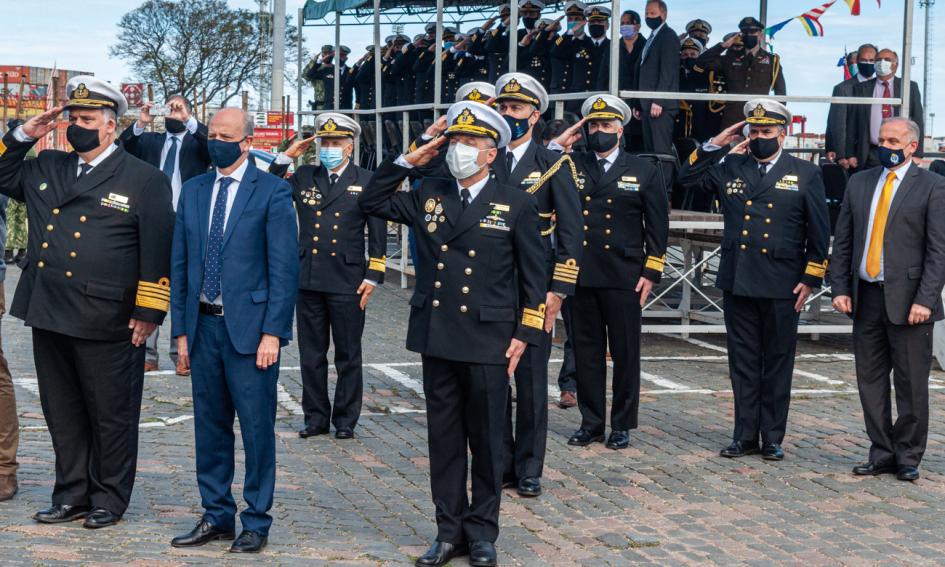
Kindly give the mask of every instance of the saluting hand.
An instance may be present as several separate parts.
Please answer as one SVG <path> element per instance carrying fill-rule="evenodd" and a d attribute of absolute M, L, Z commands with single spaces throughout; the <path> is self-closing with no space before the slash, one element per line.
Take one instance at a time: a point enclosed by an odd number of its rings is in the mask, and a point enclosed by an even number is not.
<path fill-rule="evenodd" d="M 283 152 L 285 156 L 294 159 L 300 157 L 315 140 L 315 134 L 307 138 L 299 139 L 294 140 L 287 149 Z"/>
<path fill-rule="evenodd" d="M 361 310 L 364 311 L 368 302 L 369 298 L 375 289 L 377 287 L 372 284 L 366 281 L 362 281 L 360 285 L 357 290 L 357 294 L 361 296 L 359 304 Z"/>
<path fill-rule="evenodd" d="M 22 125 L 23 133 L 31 138 L 38 139 L 55 129 L 58 123 L 57 117 L 63 111 L 63 106 L 57 106 L 28 120 Z"/>
<path fill-rule="evenodd" d="M 430 138 L 435 138 L 444 132 L 447 128 L 447 115 L 442 115 L 432 124 L 425 130 L 425 135 Z"/>
<path fill-rule="evenodd" d="M 510 361 L 507 370 L 509 378 L 512 378 L 519 362 L 525 351 L 526 347 L 526 343 L 518 339 L 512 338 L 510 344 L 504 356 Z"/>
<path fill-rule="evenodd" d="M 747 153 L 748 149 L 747 147 L 750 140 L 747 138 L 745 138 L 730 150 L 729 154 L 738 154 L 742 155 Z"/>
<path fill-rule="evenodd" d="M 142 346 L 153 332 L 157 326 L 156 324 L 132 318 L 129 322 L 128 328 L 133 331 L 132 338 L 132 344 L 136 347 Z"/>
<path fill-rule="evenodd" d="M 552 141 L 564 148 L 566 152 L 570 153 L 572 145 L 582 138 L 581 130 L 582 126 L 587 122 L 587 118 L 583 118 L 572 126 L 567 129 L 560 135 Z"/>
<path fill-rule="evenodd" d="M 435 138 L 429 142 L 417 148 L 415 151 L 405 154 L 404 159 L 414 167 L 419 167 L 424 166 L 430 162 L 438 153 L 440 148 L 448 139 L 443 136 Z"/>
<path fill-rule="evenodd" d="M 736 137 L 740 137 L 743 127 L 746 123 L 746 121 L 741 121 L 727 128 L 722 132 L 713 138 L 710 143 L 717 146 L 724 147 L 730 144 Z"/>

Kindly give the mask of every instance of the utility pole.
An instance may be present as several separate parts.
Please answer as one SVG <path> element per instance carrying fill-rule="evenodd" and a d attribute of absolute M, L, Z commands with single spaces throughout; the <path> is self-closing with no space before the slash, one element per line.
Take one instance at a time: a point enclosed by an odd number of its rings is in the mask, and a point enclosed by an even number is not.
<path fill-rule="evenodd" d="M 272 15 L 269 9 L 270 0 L 256 0 L 259 7 L 258 17 L 259 33 L 259 42 L 258 46 L 259 54 L 259 85 L 257 95 L 257 111 L 266 111 L 270 96 L 269 88 L 271 81 L 271 61 Z"/>
<path fill-rule="evenodd" d="M 925 8 L 924 51 L 923 59 L 924 65 L 922 99 L 922 103 L 926 116 L 923 117 L 926 124 L 929 124 L 929 108 L 931 105 L 932 89 L 934 80 L 933 49 L 930 49 L 930 44 L 934 35 L 934 10 L 935 0 L 920 0 L 920 8 Z M 934 133 L 930 130 L 929 135 L 934 137 Z"/>
<path fill-rule="evenodd" d="M 272 19 L 272 37 L 271 41 L 272 49 L 271 57 L 272 63 L 270 103 L 270 108 L 275 109 L 279 107 L 283 100 L 283 96 L 285 65 L 285 40 L 286 6 L 285 0 L 274 0 Z"/>

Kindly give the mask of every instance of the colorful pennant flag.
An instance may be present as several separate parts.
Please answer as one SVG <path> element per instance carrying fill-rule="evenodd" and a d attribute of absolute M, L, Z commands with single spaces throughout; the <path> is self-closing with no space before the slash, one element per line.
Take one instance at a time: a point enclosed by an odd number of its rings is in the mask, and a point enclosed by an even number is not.
<path fill-rule="evenodd" d="M 812 37 L 820 37 L 824 35 L 824 30 L 818 19 L 834 4 L 836 0 L 832 0 L 819 7 L 812 9 L 797 17 L 801 22 L 808 35 Z"/>
<path fill-rule="evenodd" d="M 845 0 L 850 9 L 850 15 L 856 16 L 860 15 L 860 0 Z"/>
<path fill-rule="evenodd" d="M 774 37 L 774 35 L 789 23 L 796 18 L 789 18 L 789 19 L 779 23 L 773 25 L 765 29 L 765 33 L 767 37 L 772 38 Z"/>

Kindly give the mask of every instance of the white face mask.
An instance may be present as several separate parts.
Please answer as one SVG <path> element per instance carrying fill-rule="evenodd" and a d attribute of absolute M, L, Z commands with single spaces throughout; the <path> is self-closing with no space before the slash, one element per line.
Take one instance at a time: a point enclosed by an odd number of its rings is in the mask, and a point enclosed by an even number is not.
<path fill-rule="evenodd" d="M 882 76 L 886 76 L 892 73 L 892 62 L 883 60 L 877 60 L 875 63 L 875 68 L 876 74 Z"/>
<path fill-rule="evenodd" d="M 478 156 L 480 152 L 486 150 L 479 150 L 478 148 L 460 143 L 450 145 L 447 152 L 446 161 L 449 170 L 456 179 L 461 180 L 471 177 L 479 172 L 483 168 L 478 163 Z"/>

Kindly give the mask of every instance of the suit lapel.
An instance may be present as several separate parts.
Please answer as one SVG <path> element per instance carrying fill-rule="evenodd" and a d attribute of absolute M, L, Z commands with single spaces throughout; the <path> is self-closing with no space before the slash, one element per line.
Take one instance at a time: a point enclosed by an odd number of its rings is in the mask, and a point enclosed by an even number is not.
<path fill-rule="evenodd" d="M 478 195 L 460 215 L 457 223 L 452 231 L 445 241 L 448 242 L 454 239 L 478 223 L 478 221 L 486 215 L 491 207 L 491 201 L 497 185 L 494 180 L 490 179 L 483 188 Z"/>
<path fill-rule="evenodd" d="M 249 160 L 249 165 L 244 174 L 239 184 L 232 208 L 228 217 L 224 232 L 223 240 L 221 248 L 226 246 L 228 240 L 232 234 L 236 225 L 239 221 L 241 215 L 252 195 L 256 187 L 258 172 L 253 162 Z"/>
<path fill-rule="evenodd" d="M 333 187 L 330 183 L 330 173 L 326 168 L 320 167 L 319 179 L 324 178 L 323 184 L 327 189 L 327 194 L 325 198 L 321 203 L 318 209 L 323 209 L 336 200 L 342 195 L 345 194 L 348 186 L 356 177 L 353 164 L 349 164 L 337 181 Z"/>
<path fill-rule="evenodd" d="M 504 148 L 499 151 L 496 159 L 491 166 L 496 179 L 500 184 L 507 185 L 510 174 L 507 168 L 507 157 L 509 150 Z"/>
<path fill-rule="evenodd" d="M 759 164 L 753 160 L 748 160 L 748 162 L 754 169 L 754 174 L 758 182 L 749 186 L 758 188 L 748 197 L 755 197 L 771 189 L 787 172 L 790 168 L 791 164 L 791 156 L 782 150 L 782 154 L 775 165 L 761 178 L 757 168 Z"/>
<path fill-rule="evenodd" d="M 125 153 L 121 147 L 117 147 L 111 154 L 80 179 L 76 180 L 74 174 L 78 169 L 78 157 L 75 158 L 76 169 L 67 171 L 67 175 L 72 174 L 71 184 L 64 185 L 68 188 L 55 200 L 54 206 L 61 207 L 85 193 L 94 189 L 114 176 L 118 166 L 124 161 Z"/>
<path fill-rule="evenodd" d="M 528 146 L 520 161 L 516 165 L 514 171 L 510 174 L 507 185 L 514 187 L 518 187 L 527 174 L 532 171 L 535 163 L 535 156 L 537 152 L 537 147 L 534 141 L 530 141 Z"/>
<path fill-rule="evenodd" d="M 915 186 L 914 179 L 917 174 L 917 164 L 911 164 L 905 176 L 901 181 L 899 186 L 891 203 L 887 218 L 887 227 L 891 223 L 902 204 L 907 198 L 907 196 Z"/>
<path fill-rule="evenodd" d="M 197 210 L 200 239 L 200 248 L 202 256 L 202 260 L 205 262 L 208 242 L 210 206 L 214 185 L 216 181 L 216 174 L 214 169 L 214 176 L 206 176 L 209 178 L 198 191 L 197 196 Z"/>
<path fill-rule="evenodd" d="M 591 178 L 593 190 L 588 192 L 591 193 L 596 192 L 600 187 L 601 171 L 598 162 L 597 154 L 593 152 L 587 152 L 584 163 L 584 168 L 589 177 Z"/>
<path fill-rule="evenodd" d="M 597 187 L 602 188 L 607 186 L 613 182 L 625 171 L 627 155 L 625 152 L 618 149 L 618 154 L 614 162 L 610 167 L 600 178 Z"/>

